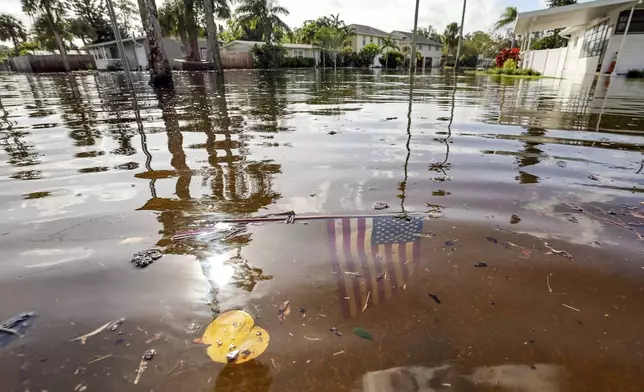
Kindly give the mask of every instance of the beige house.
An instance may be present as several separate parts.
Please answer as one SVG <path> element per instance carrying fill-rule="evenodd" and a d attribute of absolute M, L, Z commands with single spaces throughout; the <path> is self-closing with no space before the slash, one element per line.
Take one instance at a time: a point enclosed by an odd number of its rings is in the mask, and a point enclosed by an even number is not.
<path fill-rule="evenodd" d="M 365 25 L 353 24 L 346 26 L 350 29 L 354 29 L 355 33 L 351 43 L 351 47 L 353 51 L 358 52 L 368 44 L 373 43 L 381 46 L 384 38 L 391 37 L 396 43 L 401 52 L 405 46 L 411 47 L 412 36 L 412 32 L 394 31 L 390 33 Z M 423 36 L 417 35 L 416 40 L 416 47 L 417 51 L 424 59 L 423 66 L 430 67 L 438 67 L 440 64 L 442 48 L 442 43 L 430 40 Z M 373 66 L 380 66 L 379 59 L 382 55 L 378 55 L 374 60 Z"/>
<path fill-rule="evenodd" d="M 315 59 L 315 65 L 319 63 L 320 58 L 318 49 L 311 45 L 305 44 L 300 44 L 284 43 L 280 45 L 286 50 L 286 57 L 298 57 L 311 58 Z M 234 40 L 222 46 L 222 54 L 227 54 L 250 53 L 255 45 L 263 46 L 265 42 L 255 41 Z"/>

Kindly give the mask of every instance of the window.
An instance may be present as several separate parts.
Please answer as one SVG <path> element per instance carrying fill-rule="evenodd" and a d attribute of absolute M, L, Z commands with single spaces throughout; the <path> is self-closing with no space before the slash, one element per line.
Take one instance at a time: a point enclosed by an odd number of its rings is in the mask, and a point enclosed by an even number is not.
<path fill-rule="evenodd" d="M 577 38 L 576 36 L 573 42 L 573 48 L 576 48 L 578 45 L 579 39 L 578 35 Z"/>
<path fill-rule="evenodd" d="M 204 60 L 208 58 L 207 53 L 208 55 L 207 49 L 203 48 L 200 49 L 201 59 Z"/>
<path fill-rule="evenodd" d="M 380 38 L 378 38 L 378 45 L 381 45 L 382 43 L 382 39 Z"/>
<path fill-rule="evenodd" d="M 373 43 L 373 37 L 370 37 L 370 43 Z"/>
<path fill-rule="evenodd" d="M 366 36 L 363 36 L 362 43 L 363 46 L 367 45 L 366 44 Z"/>
<path fill-rule="evenodd" d="M 644 10 L 640 9 L 641 10 L 634 10 L 632 19 L 629 27 L 628 34 L 635 33 L 640 33 L 644 32 Z M 630 10 L 627 10 L 620 13 L 616 27 L 615 34 L 622 34 L 625 32 L 628 21 L 630 14 Z"/>
<path fill-rule="evenodd" d="M 300 57 L 300 58 L 304 57 L 304 52 L 302 51 L 295 51 L 295 57 Z"/>
<path fill-rule="evenodd" d="M 584 34 L 580 57 L 592 57 L 601 55 L 608 42 L 608 35 L 609 28 L 606 21 L 605 21 L 586 30 Z"/>

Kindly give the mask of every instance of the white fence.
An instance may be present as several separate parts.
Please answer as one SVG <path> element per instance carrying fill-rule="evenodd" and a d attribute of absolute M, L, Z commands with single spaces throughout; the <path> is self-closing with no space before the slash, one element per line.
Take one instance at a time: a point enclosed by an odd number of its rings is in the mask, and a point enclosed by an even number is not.
<path fill-rule="evenodd" d="M 566 67 L 566 58 L 568 51 L 566 47 L 561 47 L 563 48 L 538 50 L 532 50 L 522 55 L 522 68 L 530 68 L 539 72 L 544 76 L 561 77 L 565 67 Z"/>

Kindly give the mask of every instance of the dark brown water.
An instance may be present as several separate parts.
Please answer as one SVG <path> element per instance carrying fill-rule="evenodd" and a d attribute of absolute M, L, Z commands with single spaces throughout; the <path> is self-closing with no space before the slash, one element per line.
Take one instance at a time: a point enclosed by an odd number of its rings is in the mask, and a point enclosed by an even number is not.
<path fill-rule="evenodd" d="M 135 74 L 136 106 L 122 75 L 105 73 L 45 76 L 0 74 L 0 321 L 29 310 L 40 314 L 18 339 L 0 331 L 0 385 L 8 391 L 39 390 L 297 391 L 301 390 L 426 391 L 643 391 L 644 260 L 642 256 L 644 228 L 644 83 L 602 79 L 576 84 L 554 79 L 520 80 L 435 73 L 416 76 L 411 101 L 408 75 L 373 72 L 245 72 L 226 73 L 224 84 L 212 74 L 176 73 L 174 92 L 157 92 L 147 86 L 145 74 Z M 249 364 L 224 366 L 210 361 L 203 346 L 192 342 L 219 311 L 244 308 L 272 336 L 268 350 Z M 404 213 L 422 220 L 408 248 L 366 247 L 362 242 L 378 238 L 374 213 Z M 242 226 L 214 225 L 219 219 L 250 217 L 293 210 L 301 217 L 323 218 Z M 155 246 L 167 255 L 142 271 L 128 262 L 132 254 Z M 103 331 L 82 344 L 68 341 L 118 318 L 126 318 L 119 332 Z M 158 352 L 135 386 L 134 382 L 142 353 L 152 347 Z M 293 313 L 280 324 L 276 307 L 290 299 Z M 351 332 L 356 326 L 370 331 L 374 341 L 361 339 Z M 375 202 L 388 202 L 389 210 L 374 211 Z M 340 338 L 328 330 L 333 326 L 343 333 Z"/>

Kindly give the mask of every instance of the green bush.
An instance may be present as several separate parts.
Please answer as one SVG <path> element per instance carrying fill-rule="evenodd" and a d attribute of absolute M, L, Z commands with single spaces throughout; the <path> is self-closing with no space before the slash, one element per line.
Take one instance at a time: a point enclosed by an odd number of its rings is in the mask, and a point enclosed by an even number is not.
<path fill-rule="evenodd" d="M 487 74 L 498 75 L 506 75 L 529 76 L 541 76 L 540 72 L 536 71 L 532 69 L 514 68 L 510 64 L 508 68 L 505 67 L 501 68 L 493 68 L 486 71 Z M 514 61 L 512 60 L 507 60 L 506 63 L 509 61 Z"/>
<path fill-rule="evenodd" d="M 398 51 L 391 51 L 382 56 L 379 60 L 380 64 L 384 67 L 385 65 L 389 68 L 396 68 L 404 62 L 404 57 L 402 53 Z"/>
<path fill-rule="evenodd" d="M 360 66 L 370 66 L 373 62 L 374 57 L 380 53 L 380 48 L 377 44 L 373 43 L 369 43 L 361 49 L 359 54 Z"/>
<path fill-rule="evenodd" d="M 502 68 L 506 70 L 516 70 L 517 68 L 517 64 L 515 60 L 511 58 L 509 59 L 508 59 L 503 63 L 503 67 Z"/>
<path fill-rule="evenodd" d="M 315 66 L 315 59 L 311 58 L 299 57 L 285 57 L 281 59 L 280 67 L 285 68 L 310 68 Z"/>
<path fill-rule="evenodd" d="M 627 78 L 643 78 L 644 76 L 644 70 L 633 69 L 629 69 L 626 75 Z"/>
<path fill-rule="evenodd" d="M 285 56 L 285 49 L 279 45 L 268 44 L 260 45 L 253 45 L 252 51 L 255 68 L 266 69 L 274 69 L 279 68 Z"/>

